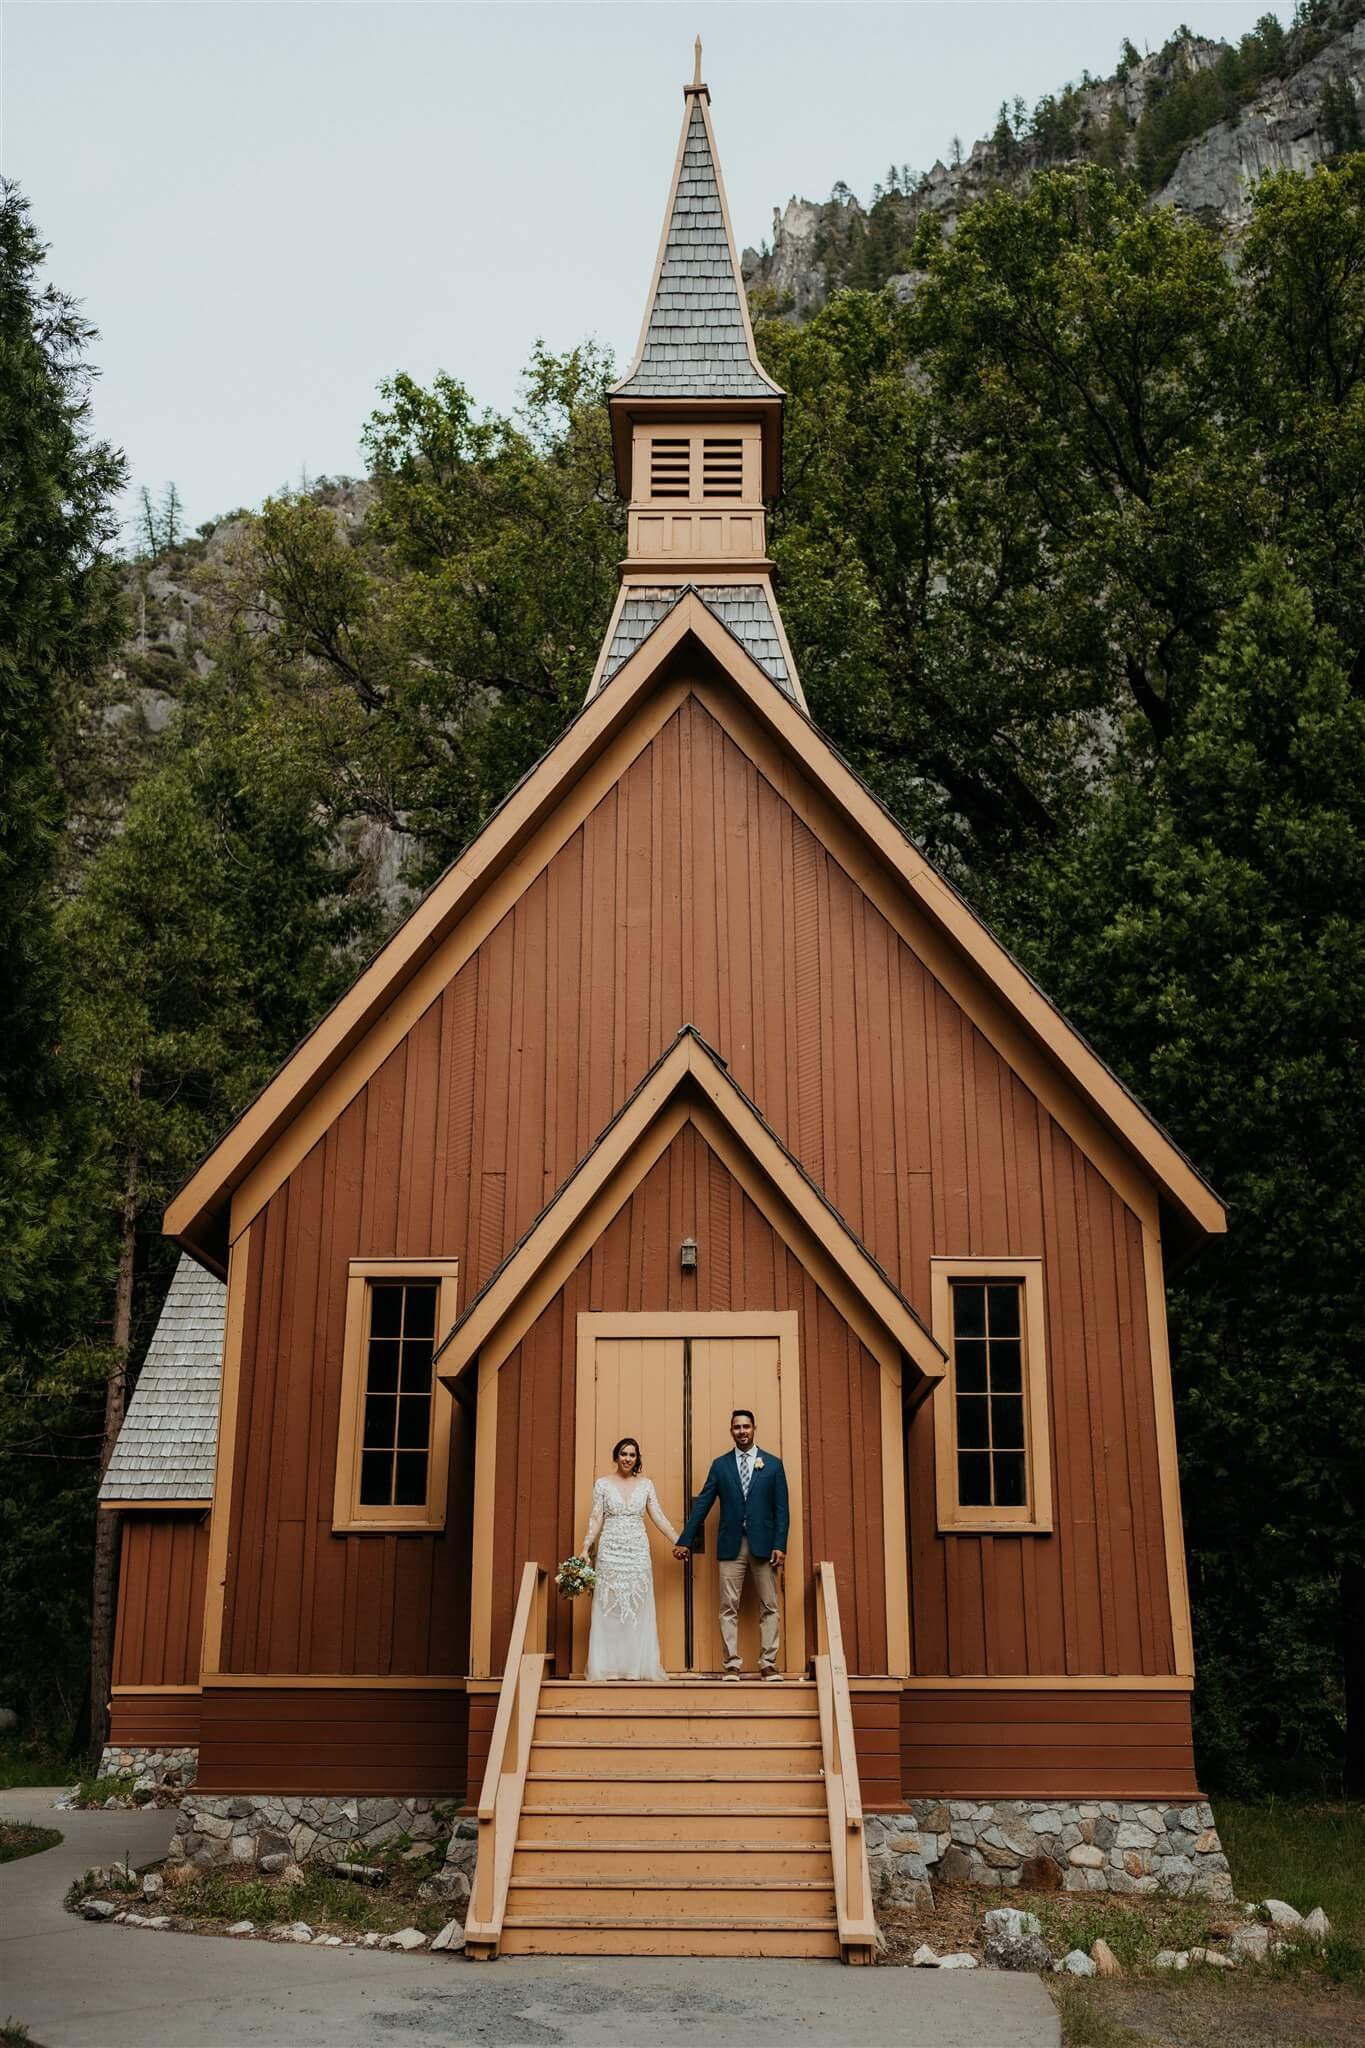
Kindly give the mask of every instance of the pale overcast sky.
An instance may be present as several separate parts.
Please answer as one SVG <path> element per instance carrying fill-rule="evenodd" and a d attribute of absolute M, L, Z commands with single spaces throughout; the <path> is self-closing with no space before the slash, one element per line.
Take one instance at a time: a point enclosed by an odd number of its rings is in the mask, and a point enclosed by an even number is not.
<path fill-rule="evenodd" d="M 992 127 L 1001 97 L 1035 99 L 1083 72 L 1109 73 L 1124 35 L 1155 49 L 1183 18 L 1199 32 L 1236 38 L 1265 10 L 1265 0 L 954 0 L 954 4 L 794 4 L 792 0 L 514 4 L 216 0 L 0 1 L 0 164 L 29 194 L 56 284 L 80 297 L 99 330 L 96 428 L 127 451 L 134 485 L 176 481 L 193 524 L 309 476 L 360 470 L 359 432 L 386 374 L 451 371 L 494 407 L 516 403 L 520 372 L 537 337 L 559 350 L 593 334 L 625 363 L 636 341 L 698 29 L 735 228 L 741 246 L 771 237 L 772 211 L 792 193 L 821 199 L 841 177 L 863 198 L 891 161 L 921 169 Z"/>

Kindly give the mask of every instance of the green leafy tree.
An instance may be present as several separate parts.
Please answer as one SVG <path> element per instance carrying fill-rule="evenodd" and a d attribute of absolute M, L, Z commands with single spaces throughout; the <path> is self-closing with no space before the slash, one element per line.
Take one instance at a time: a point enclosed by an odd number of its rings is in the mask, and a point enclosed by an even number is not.
<path fill-rule="evenodd" d="M 168 1251 L 159 1237 L 162 1208 L 174 1188 L 336 994 L 353 964 L 352 946 L 367 924 L 367 904 L 351 897 L 352 869 L 334 850 L 331 764 L 314 722 L 297 720 L 288 701 L 261 682 L 249 641 L 220 644 L 212 697 L 186 705 L 154 768 L 136 785 L 120 832 L 94 861 L 64 919 L 63 941 L 81 976 L 70 1022 L 71 1053 L 95 1109 L 99 1137 L 91 1171 L 114 1267 L 110 1403 L 121 1419 L 132 1359 L 168 1277 Z M 95 1528 L 91 1691 L 93 1735 L 99 1741 L 111 1669 L 117 1517 L 104 1512 Z"/>

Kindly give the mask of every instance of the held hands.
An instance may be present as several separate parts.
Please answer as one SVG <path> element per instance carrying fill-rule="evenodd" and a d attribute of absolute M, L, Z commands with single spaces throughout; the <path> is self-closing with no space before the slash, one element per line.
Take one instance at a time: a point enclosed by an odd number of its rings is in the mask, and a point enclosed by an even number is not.
<path fill-rule="evenodd" d="M 691 1553 L 689 1547 L 677 1542 L 673 1548 L 673 1556 L 675 1560 L 685 1563 L 689 1560 Z"/>

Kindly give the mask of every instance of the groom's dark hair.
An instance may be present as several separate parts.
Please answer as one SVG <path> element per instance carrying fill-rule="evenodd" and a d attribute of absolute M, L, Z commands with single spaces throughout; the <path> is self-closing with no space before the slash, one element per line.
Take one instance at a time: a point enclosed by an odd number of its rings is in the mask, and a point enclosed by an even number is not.
<path fill-rule="evenodd" d="M 731 1424 L 740 1416 L 744 1416 L 748 1418 L 752 1426 L 756 1429 L 756 1417 L 751 1409 L 741 1407 L 733 1410 L 730 1420 Z"/>

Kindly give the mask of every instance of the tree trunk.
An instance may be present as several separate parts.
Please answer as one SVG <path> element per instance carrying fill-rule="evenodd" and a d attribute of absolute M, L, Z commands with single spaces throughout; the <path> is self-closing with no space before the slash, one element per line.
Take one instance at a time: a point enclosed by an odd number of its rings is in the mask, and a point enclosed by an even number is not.
<path fill-rule="evenodd" d="M 1341 1565 L 1339 1595 L 1342 1628 L 1345 1716 L 1345 1738 L 1343 1768 L 1344 1789 L 1348 1797 L 1365 1798 L 1365 1565 L 1345 1560 Z"/>
<path fill-rule="evenodd" d="M 138 1152 L 135 1147 L 128 1148 L 120 1223 L 120 1252 L 114 1301 L 112 1340 L 114 1354 L 107 1379 L 103 1436 L 100 1459 L 101 1480 L 108 1466 L 126 1411 L 128 1355 L 131 1337 L 136 1241 Z M 90 1727 L 92 1751 L 101 1749 L 108 1738 L 108 1708 L 112 1678 L 117 1568 L 121 1525 L 119 1513 L 97 1508 L 94 1551 L 90 1680 Z M 139 1076 L 133 1077 L 136 1095 Z"/>

